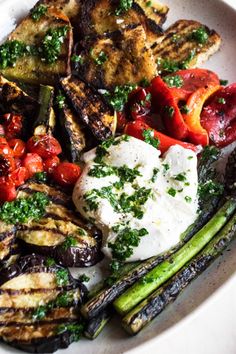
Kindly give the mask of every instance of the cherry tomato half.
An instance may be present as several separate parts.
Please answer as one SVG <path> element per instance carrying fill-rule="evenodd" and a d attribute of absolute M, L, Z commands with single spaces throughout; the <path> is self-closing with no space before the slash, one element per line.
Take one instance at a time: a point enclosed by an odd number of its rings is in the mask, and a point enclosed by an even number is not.
<path fill-rule="evenodd" d="M 16 197 L 17 195 L 15 186 L 13 182 L 9 181 L 2 181 L 4 182 L 0 183 L 0 200 L 4 202 L 9 201 L 13 201 Z"/>
<path fill-rule="evenodd" d="M 37 135 L 39 136 L 34 136 L 29 139 L 27 143 L 27 148 L 29 152 L 38 154 L 41 158 L 45 159 L 50 158 L 50 157 L 59 155 L 62 151 L 61 147 L 58 141 L 53 137 L 49 135 Z"/>
<path fill-rule="evenodd" d="M 22 161 L 22 166 L 26 168 L 27 169 L 29 174 L 29 178 L 33 176 L 35 173 L 39 172 L 43 172 L 43 163 L 42 159 L 38 154 L 34 153 L 27 153 Z"/>
<path fill-rule="evenodd" d="M 53 177 L 55 181 L 59 184 L 63 186 L 71 186 L 75 184 L 81 173 L 81 170 L 79 166 L 75 164 L 67 162 L 62 162 L 54 169 L 53 173 Z"/>
<path fill-rule="evenodd" d="M 13 172 L 15 168 L 15 162 L 13 157 L 9 155 L 0 155 L 0 175 L 1 177 L 10 175 L 8 174 L 12 172 Z"/>
<path fill-rule="evenodd" d="M 16 187 L 20 186 L 29 178 L 29 174 L 27 169 L 24 167 L 20 167 L 15 170 L 8 176 L 8 180 L 12 182 L 13 182 Z"/>
<path fill-rule="evenodd" d="M 60 161 L 60 160 L 57 156 L 53 156 L 53 157 L 46 159 L 43 163 L 45 173 L 46 171 L 48 174 L 52 174 L 53 170 L 59 165 Z"/>
<path fill-rule="evenodd" d="M 6 139 L 2 137 L 0 137 L 0 155 L 8 155 L 13 156 L 13 154 L 12 150 L 9 145 Z"/>
<path fill-rule="evenodd" d="M 14 157 L 20 158 L 23 157 L 26 152 L 26 144 L 20 139 L 12 139 L 8 141 L 8 143 L 11 148 L 13 152 Z"/>

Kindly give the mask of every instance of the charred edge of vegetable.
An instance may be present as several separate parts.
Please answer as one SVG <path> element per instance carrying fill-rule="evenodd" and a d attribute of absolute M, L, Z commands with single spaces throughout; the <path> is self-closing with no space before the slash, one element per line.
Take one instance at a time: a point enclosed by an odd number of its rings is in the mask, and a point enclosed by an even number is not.
<path fill-rule="evenodd" d="M 132 335 L 137 334 L 140 330 L 157 316 L 172 302 L 176 300 L 176 299 L 186 287 L 204 271 L 219 257 L 236 235 L 236 215 L 234 215 L 226 225 L 212 241 L 204 248 L 202 252 L 193 259 L 181 270 L 172 278 L 142 303 L 139 305 L 141 310 L 134 314 L 131 311 L 131 315 L 128 314 L 123 320 L 122 324 L 126 331 Z"/>
<path fill-rule="evenodd" d="M 53 134 L 56 124 L 56 120 L 55 113 L 53 109 L 54 92 L 54 88 L 50 86 L 48 86 L 40 85 L 39 100 L 40 104 L 40 108 L 38 116 L 33 126 L 33 131 L 34 135 L 36 135 Z"/>
<path fill-rule="evenodd" d="M 59 270 L 65 269 L 64 268 L 56 264 L 48 265 L 48 258 L 40 255 L 32 254 L 33 255 L 28 255 L 20 258 L 17 262 L 2 270 L 1 269 L 0 286 L 12 279 L 23 274 L 26 274 L 31 273 L 37 271 L 43 271 L 48 272 L 55 273 Z M 70 272 L 68 272 L 68 283 L 77 285 L 77 281 L 71 276 Z"/>
<path fill-rule="evenodd" d="M 236 168 L 236 148 L 235 148 L 228 158 L 228 161 L 226 167 L 225 176 L 226 186 L 226 190 L 231 194 L 233 193 L 234 196 L 236 196 L 235 174 Z"/>
<path fill-rule="evenodd" d="M 20 341 L 14 340 L 16 341 L 7 342 L 1 339 L 0 340 L 4 343 L 28 353 L 52 353 L 58 350 L 59 349 L 64 349 L 68 348 L 71 343 L 75 341 L 73 336 L 69 330 L 57 335 L 49 337 L 37 339 L 32 339 L 30 342 L 26 341 Z"/>
<path fill-rule="evenodd" d="M 102 312 L 96 317 L 95 317 L 88 322 L 85 328 L 85 332 L 84 333 L 85 337 L 92 340 L 96 338 L 98 336 L 109 321 L 111 319 L 113 312 L 114 311 L 110 308 L 111 309 L 107 309 Z"/>
<path fill-rule="evenodd" d="M 80 248 L 75 246 L 73 247 L 69 247 L 66 249 L 63 248 L 62 245 L 54 246 L 40 246 L 28 243 L 20 239 L 20 243 L 23 249 L 25 249 L 27 253 L 31 252 L 51 257 L 60 265 L 66 267 L 88 267 L 92 266 L 96 264 L 103 259 L 103 255 L 101 251 L 101 241 L 96 243 L 98 244 L 93 247 Z"/>

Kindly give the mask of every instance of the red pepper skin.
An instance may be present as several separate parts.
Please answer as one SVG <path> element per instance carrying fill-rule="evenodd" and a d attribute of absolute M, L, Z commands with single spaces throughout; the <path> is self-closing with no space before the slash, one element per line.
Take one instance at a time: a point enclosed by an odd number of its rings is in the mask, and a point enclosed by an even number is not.
<path fill-rule="evenodd" d="M 214 93 L 220 89 L 220 86 L 214 85 L 216 86 L 210 86 L 206 88 L 200 88 L 193 93 L 189 98 L 187 102 L 187 105 L 189 109 L 189 114 L 183 114 L 183 117 L 188 127 L 188 140 L 196 145 L 200 145 L 204 146 L 209 145 L 209 139 L 208 132 L 202 126 L 200 121 L 200 117 L 202 109 L 204 104 Z"/>
<path fill-rule="evenodd" d="M 182 86 L 178 88 L 174 87 L 170 89 L 174 97 L 178 100 L 187 101 L 190 95 L 197 90 L 201 88 L 207 88 L 210 86 L 216 86 L 220 85 L 220 81 L 218 75 L 213 72 L 209 70 L 205 69 L 196 68 L 192 69 L 180 70 L 174 73 L 167 76 L 179 76 L 181 77 L 183 81 L 183 85 Z"/>
<path fill-rule="evenodd" d="M 187 137 L 188 133 L 188 129 L 186 124 L 183 118 L 177 103 L 177 101 L 172 94 L 170 89 L 164 81 L 159 77 L 157 77 L 152 80 L 151 84 L 152 104 L 157 113 L 159 113 L 163 119 L 166 128 L 168 133 L 171 136 L 176 139 L 181 140 Z"/>
<path fill-rule="evenodd" d="M 158 147 L 162 154 L 166 152 L 171 146 L 175 145 L 179 145 L 187 149 L 189 149 L 195 152 L 199 151 L 198 150 L 197 146 L 193 145 L 193 144 L 180 141 L 172 138 L 151 128 L 147 124 L 140 120 L 136 120 L 136 121 L 128 123 L 125 128 L 125 134 L 132 136 L 136 138 L 144 141 L 145 140 L 143 134 L 144 130 L 153 130 L 154 134 L 154 138 L 158 139 L 160 143 Z"/>
<path fill-rule="evenodd" d="M 236 140 L 236 82 L 224 88 L 222 88 L 213 95 L 208 102 L 208 105 L 204 107 L 201 116 L 201 124 L 207 131 L 209 135 L 211 142 L 218 147 L 224 147 L 230 144 Z"/>

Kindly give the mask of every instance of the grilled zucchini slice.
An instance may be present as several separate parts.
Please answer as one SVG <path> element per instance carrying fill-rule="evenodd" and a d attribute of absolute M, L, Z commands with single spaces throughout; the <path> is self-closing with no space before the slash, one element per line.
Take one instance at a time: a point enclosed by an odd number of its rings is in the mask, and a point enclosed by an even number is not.
<path fill-rule="evenodd" d="M 16 235 L 16 229 L 14 225 L 9 225 L 2 221 L 0 221 L 0 264 L 3 264 L 10 256 L 12 252 L 12 248 L 14 247 Z"/>
<path fill-rule="evenodd" d="M 66 268 L 63 268 L 55 264 L 51 265 L 53 262 L 44 257 L 32 255 L 18 259 L 17 263 L 6 268 L 1 271 L 0 288 L 0 339 L 10 345 L 28 352 L 37 353 L 41 352 L 50 353 L 62 348 L 68 347 L 70 343 L 77 339 L 78 335 L 81 330 L 81 325 L 79 326 L 80 317 L 78 313 L 78 308 L 84 299 L 87 293 L 86 287 L 80 282 L 75 280 Z"/>
<path fill-rule="evenodd" d="M 118 85 L 133 84 L 137 84 L 144 78 L 150 81 L 156 75 L 156 66 L 151 49 L 147 48 L 145 31 L 141 25 L 135 25 L 120 31 L 114 32 L 108 35 L 97 37 L 85 42 L 84 45 L 85 49 L 81 52 L 81 59 L 77 69 L 78 76 L 83 80 L 88 83 L 99 89 L 105 88 L 110 89 Z"/>
<path fill-rule="evenodd" d="M 11 112 L 21 114 L 28 118 L 32 121 L 37 115 L 39 110 L 39 105 L 37 101 L 26 93 L 13 82 L 9 81 L 0 74 L 0 101 L 2 105 L 3 109 L 5 113 Z"/>
<path fill-rule="evenodd" d="M 66 104 L 65 103 L 60 111 L 59 118 L 63 136 L 63 140 L 65 147 L 67 158 L 72 162 L 78 162 L 80 159 L 81 153 L 84 149 L 86 145 L 85 130 L 83 125 L 79 118 L 77 113 Z"/>
<path fill-rule="evenodd" d="M 180 69 L 196 67 L 204 63 L 212 55 L 219 50 L 221 43 L 221 37 L 213 30 L 211 30 L 206 26 L 196 21 L 188 20 L 179 20 L 170 27 L 165 33 L 161 42 L 158 43 L 153 50 L 153 54 L 157 63 L 157 68 L 159 73 L 164 73 Z"/>
<path fill-rule="evenodd" d="M 64 205 L 62 201 L 66 199 L 61 191 L 59 198 L 54 198 L 55 189 L 44 184 L 31 182 L 20 188 L 22 189 L 17 196 L 21 198 L 38 191 L 48 193 L 49 197 L 51 196 L 51 202 L 47 207 L 44 217 L 36 221 L 30 221 L 24 224 L 18 226 L 16 235 L 19 240 L 22 247 L 30 252 L 49 256 L 54 258 L 60 265 L 71 267 L 87 267 L 95 264 L 102 259 L 101 246 L 102 237 L 100 232 L 94 227 L 89 226 L 82 220 L 80 216 Z"/>
<path fill-rule="evenodd" d="M 103 96 L 96 93 L 86 84 L 82 81 L 74 77 L 68 77 L 61 80 L 61 84 L 64 91 L 71 103 L 75 110 L 78 114 L 80 119 L 90 128 L 95 137 L 99 140 L 105 140 L 109 138 L 114 134 L 116 121 L 114 112 L 103 100 Z"/>
<path fill-rule="evenodd" d="M 143 0 L 133 1 L 133 5 L 129 10 L 119 14 L 119 16 L 116 15 L 117 8 L 119 7 L 119 1 L 115 0 L 89 0 L 81 3 L 81 20 L 79 24 L 79 30 L 82 36 L 95 36 L 113 32 L 130 26 L 131 25 L 137 25 L 142 24 L 145 30 L 148 42 L 150 46 L 154 44 L 162 32 L 160 25 L 162 25 L 165 21 L 168 10 L 168 7 L 157 1 L 152 2 L 151 6 L 149 0 Z"/>
<path fill-rule="evenodd" d="M 42 60 L 38 54 L 31 51 L 28 54 L 21 57 L 16 61 L 16 65 L 13 67 L 8 67 L 1 70 L 2 74 L 8 78 L 14 80 L 18 80 L 32 84 L 47 84 L 52 85 L 57 83 L 60 77 L 70 74 L 70 59 L 73 40 L 72 27 L 67 16 L 62 12 L 53 7 L 49 7 L 44 15 L 40 17 L 38 21 L 33 20 L 31 13 L 28 15 L 9 36 L 8 41 L 19 41 L 27 44 L 28 48 L 33 46 L 36 50 L 40 47 L 45 36 L 48 30 L 51 29 L 68 28 L 65 37 L 63 37 L 63 41 L 58 59 L 54 63 L 50 64 Z"/>
<path fill-rule="evenodd" d="M 40 108 L 38 116 L 34 124 L 34 130 L 33 134 L 36 135 L 53 134 L 56 124 L 56 118 L 55 113 L 53 107 L 54 92 L 54 88 L 50 86 L 48 86 L 40 85 L 40 89 L 39 98 Z"/>

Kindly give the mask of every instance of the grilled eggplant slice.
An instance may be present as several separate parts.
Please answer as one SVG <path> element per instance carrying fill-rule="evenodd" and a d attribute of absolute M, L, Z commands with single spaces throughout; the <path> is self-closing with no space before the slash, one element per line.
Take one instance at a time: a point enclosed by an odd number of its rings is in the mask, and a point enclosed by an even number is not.
<path fill-rule="evenodd" d="M 81 3 L 81 20 L 79 26 L 79 30 L 82 36 L 95 36 L 120 30 L 128 26 L 142 24 L 143 27 L 147 36 L 147 41 L 151 47 L 162 32 L 160 25 L 162 25 L 165 21 L 168 10 L 168 7 L 157 1 L 152 2 L 151 7 L 149 0 L 143 0 L 133 1 L 133 5 L 129 10 L 119 14 L 119 16 L 116 15 L 116 11 L 119 6 L 119 1 L 115 0 L 104 0 L 100 1 L 96 0 L 91 0 Z"/>
<path fill-rule="evenodd" d="M 14 225 L 9 225 L 2 221 L 0 221 L 0 264 L 1 264 L 9 258 L 10 256 L 15 243 L 16 229 Z"/>
<path fill-rule="evenodd" d="M 170 27 L 165 33 L 161 42 L 158 43 L 153 50 L 153 54 L 157 63 L 158 71 L 160 73 L 164 73 L 181 69 L 193 67 L 197 67 L 207 61 L 209 57 L 219 50 L 221 43 L 221 37 L 213 30 L 211 30 L 206 26 L 196 21 L 188 20 L 179 20 Z"/>
<path fill-rule="evenodd" d="M 84 149 L 86 145 L 85 128 L 82 123 L 78 116 L 73 109 L 72 109 L 66 104 L 64 104 L 61 110 L 59 115 L 60 123 L 62 130 L 64 144 L 66 148 L 66 152 L 68 159 L 72 162 L 78 162 L 80 159 L 81 153 Z"/>
<path fill-rule="evenodd" d="M 46 34 L 49 29 L 55 29 L 67 27 L 67 31 L 63 41 L 58 59 L 51 64 L 49 64 L 40 58 L 37 51 L 31 52 L 18 59 L 14 67 L 8 67 L 1 70 L 2 74 L 8 78 L 14 80 L 14 79 L 33 84 L 47 84 L 52 85 L 58 82 L 59 78 L 70 74 L 70 62 L 71 50 L 73 43 L 72 27 L 68 18 L 65 14 L 53 7 L 47 9 L 47 11 L 37 22 L 33 19 L 31 14 L 28 15 L 9 36 L 8 41 L 14 41 L 14 40 L 22 42 L 36 49 L 40 47 Z"/>
<path fill-rule="evenodd" d="M 56 118 L 55 113 L 53 107 L 54 92 L 54 88 L 50 86 L 45 86 L 41 85 L 40 87 L 39 98 L 40 107 L 39 114 L 35 122 L 34 126 L 34 130 L 33 134 L 36 135 L 53 134 L 56 124 Z"/>
<path fill-rule="evenodd" d="M 39 109 L 39 105 L 37 101 L 32 97 L 27 94 L 14 83 L 9 81 L 0 74 L 0 100 L 3 108 L 3 112 L 6 113 L 11 112 L 21 114 L 26 117 L 32 120 L 33 118 L 37 116 Z"/>
<path fill-rule="evenodd" d="M 56 351 L 58 349 L 68 347 L 70 343 L 76 340 L 83 327 L 79 325 L 80 317 L 78 313 L 78 308 L 84 299 L 87 293 L 86 288 L 81 282 L 74 280 L 68 270 L 57 265 L 53 264 L 52 260 L 40 256 L 33 255 L 20 258 L 15 264 L 2 270 L 0 282 L 0 339 L 13 346 L 28 352 L 36 353 L 43 352 L 47 353 Z"/>
<path fill-rule="evenodd" d="M 74 77 L 68 77 L 61 80 L 61 85 L 68 98 L 71 102 L 74 108 L 78 114 L 80 119 L 90 128 L 95 137 L 99 140 L 105 140 L 112 137 L 114 130 L 114 126 L 116 122 L 114 113 L 112 109 L 105 103 L 102 96 L 95 92 L 86 84 L 82 81 Z"/>
<path fill-rule="evenodd" d="M 21 242 L 21 246 L 28 251 L 53 257 L 59 264 L 70 267 L 87 267 L 95 264 L 102 259 L 101 246 L 101 233 L 96 228 L 88 226 L 75 212 L 62 205 L 61 201 L 66 199 L 61 191 L 61 196 L 57 199 L 51 198 L 52 202 L 47 207 L 45 216 L 37 221 L 30 221 L 24 224 L 18 226 L 17 237 Z M 24 197 L 29 194 L 34 193 L 40 185 L 40 191 L 49 191 L 49 198 L 55 193 L 55 189 L 43 184 L 31 183 L 23 187 L 18 195 L 20 197 Z"/>
<path fill-rule="evenodd" d="M 97 37 L 85 41 L 84 44 L 85 49 L 81 53 L 81 59 L 77 71 L 78 76 L 84 81 L 99 89 L 105 88 L 110 89 L 116 87 L 114 86 L 129 84 L 138 84 L 144 77 L 150 81 L 156 75 L 156 65 L 152 54 L 152 50 L 147 47 L 146 42 L 146 34 L 142 26 L 143 25 L 133 25 L 123 30 L 114 32 L 110 34 Z"/>
<path fill-rule="evenodd" d="M 37 8 L 40 4 L 44 4 L 45 6 L 49 6 L 49 7 L 53 6 L 64 13 L 69 19 L 73 26 L 73 28 L 75 24 L 76 26 L 78 21 L 78 17 L 80 14 L 80 1 L 82 0 L 41 0 L 37 2 L 34 8 Z"/>

